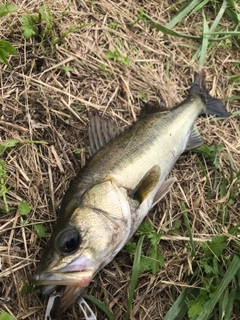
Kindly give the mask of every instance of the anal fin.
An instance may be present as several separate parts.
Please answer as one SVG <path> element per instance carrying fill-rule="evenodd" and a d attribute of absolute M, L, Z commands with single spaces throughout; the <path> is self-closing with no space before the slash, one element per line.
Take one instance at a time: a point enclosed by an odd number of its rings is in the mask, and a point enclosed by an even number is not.
<path fill-rule="evenodd" d="M 204 140 L 203 140 L 199 131 L 197 127 L 194 125 L 192 128 L 192 130 L 190 134 L 189 139 L 187 143 L 186 150 L 188 150 L 201 146 L 204 142 Z"/>

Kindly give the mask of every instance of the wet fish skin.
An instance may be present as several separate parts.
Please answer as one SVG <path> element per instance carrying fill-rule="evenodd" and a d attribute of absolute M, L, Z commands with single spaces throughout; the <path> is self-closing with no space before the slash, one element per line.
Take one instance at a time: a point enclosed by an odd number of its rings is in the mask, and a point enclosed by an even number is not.
<path fill-rule="evenodd" d="M 174 180 L 166 182 L 166 178 L 180 155 L 187 149 L 200 145 L 203 141 L 193 126 L 194 122 L 198 115 L 207 111 L 206 106 L 198 95 L 192 95 L 178 106 L 168 111 L 151 113 L 141 118 L 129 129 L 108 143 L 93 156 L 72 182 L 62 201 L 59 217 L 40 263 L 34 282 L 39 285 L 49 285 L 44 291 L 55 290 L 54 286 L 63 285 L 64 290 L 62 298 L 55 313 L 56 317 L 67 308 L 77 297 L 80 292 L 86 287 L 97 272 L 113 259 L 136 230 L 140 223 L 151 208 L 169 189 Z"/>

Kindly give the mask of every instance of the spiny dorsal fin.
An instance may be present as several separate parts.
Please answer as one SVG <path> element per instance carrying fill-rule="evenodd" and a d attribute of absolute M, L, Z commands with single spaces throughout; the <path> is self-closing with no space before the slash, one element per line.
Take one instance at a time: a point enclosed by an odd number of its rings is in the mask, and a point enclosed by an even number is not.
<path fill-rule="evenodd" d="M 97 113 L 95 116 L 91 116 L 90 119 L 90 125 L 88 128 L 89 139 L 90 143 L 89 152 L 90 156 L 94 155 L 97 151 L 106 145 L 109 141 L 113 139 L 125 130 L 126 129 L 117 126 L 113 121 L 106 119 L 101 118 Z"/>
<path fill-rule="evenodd" d="M 150 101 L 145 103 L 144 103 L 141 109 L 140 118 L 148 115 L 156 113 L 169 111 L 166 107 L 165 101 L 160 103 L 155 101 Z"/>
<path fill-rule="evenodd" d="M 187 143 L 186 150 L 188 150 L 201 146 L 204 142 L 197 127 L 194 125 L 192 128 L 189 138 Z"/>

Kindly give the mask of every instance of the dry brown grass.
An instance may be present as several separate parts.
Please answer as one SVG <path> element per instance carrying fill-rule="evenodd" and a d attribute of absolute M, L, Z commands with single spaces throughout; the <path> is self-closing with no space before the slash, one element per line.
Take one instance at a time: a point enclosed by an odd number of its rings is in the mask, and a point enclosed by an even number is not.
<path fill-rule="evenodd" d="M 124 0 L 118 3 L 114 1 L 75 1 L 55 29 L 56 34 L 78 24 L 86 24 L 83 28 L 68 35 L 62 45 L 58 44 L 53 48 L 48 41 L 41 44 L 34 40 L 24 40 L 20 27 L 20 16 L 37 9 L 44 1 L 12 1 L 20 10 L 0 20 L 0 38 L 10 41 L 20 53 L 11 58 L 12 70 L 1 64 L 0 85 L 1 90 L 0 103 L 0 142 L 10 139 L 47 141 L 49 145 L 24 144 L 4 153 L 9 175 L 7 183 L 10 187 L 7 199 L 10 207 L 17 207 L 21 200 L 27 201 L 32 209 L 26 224 L 22 224 L 22 217 L 15 210 L 8 214 L 0 214 L 0 311 L 7 311 L 19 319 L 43 319 L 46 303 L 40 299 L 37 293 L 20 294 L 21 286 L 30 283 L 41 255 L 44 242 L 33 232 L 33 225 L 40 222 L 45 224 L 50 232 L 64 193 L 70 181 L 85 162 L 85 154 L 76 155 L 74 151 L 88 143 L 87 132 L 88 112 L 96 109 L 121 125 L 129 124 L 136 120 L 140 110 L 139 94 L 143 92 L 148 100 L 163 101 L 170 107 L 182 101 L 199 65 L 191 60 L 194 51 L 185 44 L 198 45 L 185 40 L 168 37 L 145 25 L 141 22 L 131 27 L 137 15 L 137 9 L 141 8 L 153 19 L 164 24 L 169 21 L 172 12 L 168 10 L 168 1 L 143 1 Z M 183 154 L 173 170 L 173 174 L 178 178 L 178 182 L 149 218 L 156 229 L 171 228 L 177 219 L 182 219 L 180 207 L 181 200 L 187 203 L 193 235 L 196 241 L 204 241 L 220 230 L 224 233 L 240 220 L 239 201 L 230 208 L 226 226 L 222 229 L 221 222 L 222 200 L 217 189 L 212 200 L 207 200 L 205 188 L 206 180 L 197 163 L 195 154 Z M 187 285 L 185 278 L 192 268 L 185 245 L 189 240 L 186 229 L 182 227 L 180 235 L 164 235 L 161 243 L 165 259 L 165 266 L 154 276 L 147 273 L 140 276 L 135 295 L 131 319 L 162 319 L 173 302 L 172 289 L 176 288 L 179 292 Z M 123 250 L 95 279 L 86 292 L 103 301 L 113 312 L 116 319 L 123 319 L 127 306 L 127 298 L 131 275 L 133 257 Z M 226 150 L 222 153 L 222 167 L 227 177 L 230 171 L 227 153 L 232 156 L 236 172 L 240 171 L 240 145 L 239 118 L 235 117 L 220 122 L 198 119 L 199 127 L 208 144 L 221 143 Z M 222 98 L 238 94 L 240 89 L 228 83 L 228 71 L 234 74 L 234 67 L 239 61 L 240 54 L 238 50 L 222 50 L 217 43 L 209 53 L 206 63 L 207 82 L 215 96 Z M 129 67 L 113 60 L 107 59 L 105 53 L 118 46 L 123 56 L 128 56 L 131 62 Z M 69 3 L 67 0 L 48 1 L 52 11 L 57 19 Z M 198 19 L 201 29 L 201 17 L 194 20 L 188 18 L 179 30 L 183 32 L 193 32 Z M 73 306 L 62 319 L 81 319 L 78 309 Z M 237 101 L 227 102 L 227 109 L 233 111 L 240 110 Z M 104 314 L 95 309 L 98 320 L 104 319 Z M 60 70 L 61 65 L 71 67 L 73 72 Z M 215 173 L 206 166 L 210 180 Z M 118 25 L 111 29 L 111 21 Z"/>

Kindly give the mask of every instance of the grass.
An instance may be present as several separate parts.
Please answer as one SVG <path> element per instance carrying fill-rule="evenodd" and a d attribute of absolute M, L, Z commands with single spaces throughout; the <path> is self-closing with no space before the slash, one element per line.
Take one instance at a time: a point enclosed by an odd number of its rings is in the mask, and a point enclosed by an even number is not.
<path fill-rule="evenodd" d="M 238 254 L 233 254 L 228 260 L 223 256 L 223 252 L 229 243 L 226 241 L 228 237 L 216 236 L 210 241 L 201 245 L 204 251 L 204 255 L 203 258 L 195 272 L 194 277 L 198 283 L 197 286 L 202 288 L 194 289 L 185 289 L 181 294 L 164 318 L 164 320 L 172 319 L 173 320 L 177 319 L 179 320 L 183 319 L 188 313 L 188 319 L 205 320 L 210 319 L 232 319 L 234 307 L 238 307 L 239 295 L 239 289 L 238 285 L 240 272 L 239 263 L 240 262 Z M 180 316 L 177 310 L 182 310 Z"/>
<path fill-rule="evenodd" d="M 212 94 L 224 100 L 228 109 L 235 115 L 229 119 L 198 119 L 198 127 L 206 142 L 203 146 L 181 157 L 171 173 L 179 179 L 172 190 L 147 219 L 125 249 L 102 272 L 98 274 L 86 293 L 99 320 L 113 317 L 117 319 L 210 319 L 239 319 L 239 188 L 240 182 L 239 137 L 239 22 L 240 9 L 237 1 L 176 1 L 170 5 L 168 1 L 155 1 L 147 2 L 123 1 L 121 7 L 113 1 L 92 2 L 87 0 L 78 7 L 77 2 L 70 5 L 66 0 L 55 2 L 32 1 L 28 4 L 15 0 L 10 6 L 5 3 L 1 7 L 0 22 L 1 40 L 10 44 L 15 51 L 6 50 L 1 61 L 1 100 L 0 120 L 1 142 L 0 185 L 1 189 L 0 240 L 1 259 L 0 278 L 3 299 L 0 304 L 0 319 L 9 315 L 19 319 L 42 319 L 45 311 L 45 303 L 31 287 L 20 293 L 30 282 L 54 220 L 63 195 L 70 180 L 87 161 L 86 147 L 88 143 L 87 132 L 88 114 L 97 111 L 121 125 L 128 125 L 135 121 L 140 113 L 141 101 L 157 101 L 170 108 L 185 98 L 194 73 L 204 67 L 208 85 Z M 78 308 L 74 306 L 63 316 L 64 320 L 81 317 Z M 34 143 L 45 140 L 48 144 Z"/>

